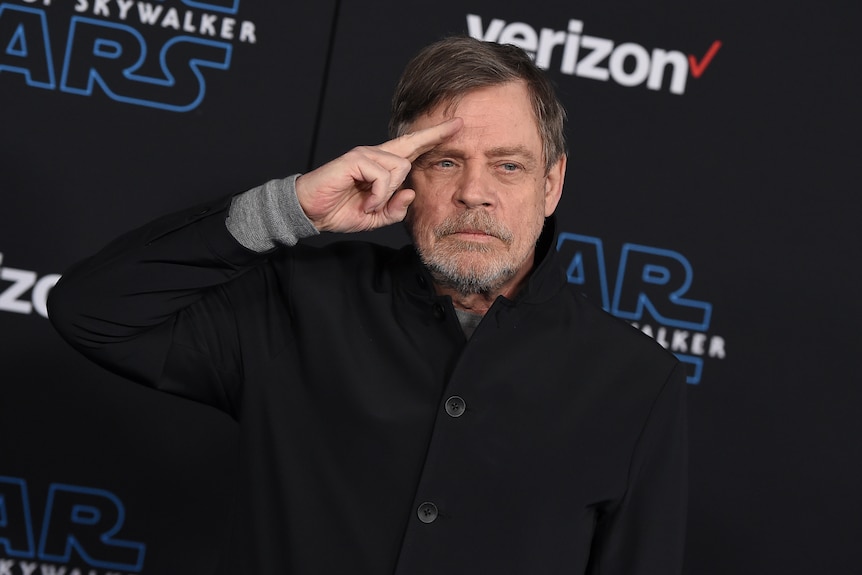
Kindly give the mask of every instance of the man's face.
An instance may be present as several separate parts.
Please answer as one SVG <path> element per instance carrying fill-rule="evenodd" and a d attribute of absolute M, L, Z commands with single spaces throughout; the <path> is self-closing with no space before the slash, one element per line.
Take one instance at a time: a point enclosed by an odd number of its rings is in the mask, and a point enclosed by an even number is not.
<path fill-rule="evenodd" d="M 521 81 L 477 89 L 468 93 L 453 106 L 440 105 L 415 121 L 411 127 L 414 131 L 438 124 L 452 117 L 461 117 L 464 122 L 462 129 L 449 140 L 416 160 L 407 183 L 417 194 L 409 209 L 406 224 L 421 257 L 438 282 L 463 294 L 481 293 L 485 294 L 504 293 L 520 284 L 532 268 L 535 245 L 546 217 L 553 213 L 560 196 L 565 165 L 564 157 L 546 174 L 542 143 L 526 87 Z"/>

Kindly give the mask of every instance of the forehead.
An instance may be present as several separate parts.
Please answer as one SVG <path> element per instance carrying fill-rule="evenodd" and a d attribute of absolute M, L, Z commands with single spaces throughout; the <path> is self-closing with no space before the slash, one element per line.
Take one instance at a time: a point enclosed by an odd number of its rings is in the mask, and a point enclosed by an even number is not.
<path fill-rule="evenodd" d="M 541 156 L 542 144 L 537 123 L 527 87 L 523 82 L 518 81 L 492 86 L 474 89 L 454 101 L 441 103 L 426 114 L 419 117 L 411 126 L 411 131 L 433 126 L 453 117 L 461 117 L 464 121 L 464 126 L 445 146 L 464 146 L 476 148 L 523 147 L 535 152 L 537 157 Z"/>

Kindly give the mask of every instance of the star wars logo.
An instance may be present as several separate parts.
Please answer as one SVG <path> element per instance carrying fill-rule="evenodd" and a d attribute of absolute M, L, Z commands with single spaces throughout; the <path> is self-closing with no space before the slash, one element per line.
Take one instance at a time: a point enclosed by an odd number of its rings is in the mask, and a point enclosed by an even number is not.
<path fill-rule="evenodd" d="M 713 41 L 703 56 L 658 48 L 649 49 L 634 42 L 618 43 L 610 39 L 584 34 L 584 21 L 570 19 L 565 30 L 546 28 L 537 29 L 525 22 L 509 22 L 495 18 L 485 23 L 480 15 L 467 14 L 468 34 L 476 39 L 518 46 L 531 56 L 538 67 L 550 70 L 555 63 L 561 74 L 601 81 L 612 81 L 621 86 L 633 87 L 645 84 L 648 89 L 658 91 L 667 85 L 669 93 L 684 95 L 689 77 L 700 78 L 713 60 L 722 45 L 720 40 Z"/>
<path fill-rule="evenodd" d="M 0 575 L 119 575 L 123 572 L 140 573 L 143 568 L 146 545 L 141 542 L 123 540 L 119 535 L 125 520 L 125 509 L 123 503 L 115 494 L 102 489 L 57 483 L 50 484 L 44 503 L 44 514 L 40 525 L 38 517 L 34 517 L 27 482 L 21 478 L 0 476 Z M 72 563 L 86 567 L 73 567 Z"/>
<path fill-rule="evenodd" d="M 687 383 L 700 384 L 702 377 L 705 358 L 724 359 L 726 355 L 724 337 L 709 333 L 713 307 L 711 303 L 686 297 L 693 281 L 693 269 L 688 259 L 678 252 L 646 245 L 627 243 L 622 246 L 615 278 L 609 277 L 602 239 L 568 232 L 558 235 L 557 250 L 567 263 L 567 277 L 569 282 L 580 286 L 583 293 L 613 315 L 628 321 L 676 355 L 688 368 Z"/>
<path fill-rule="evenodd" d="M 24 5 L 0 2 L 0 74 L 18 74 L 28 86 L 86 96 L 101 93 L 118 102 L 178 112 L 194 110 L 205 99 L 207 75 L 230 69 L 234 44 L 256 44 L 256 30 L 253 22 L 239 19 L 239 0 L 152 0 L 78 0 L 53 6 L 51 0 L 25 0 Z M 61 51 L 56 31 L 59 24 L 66 29 L 65 44 Z"/>

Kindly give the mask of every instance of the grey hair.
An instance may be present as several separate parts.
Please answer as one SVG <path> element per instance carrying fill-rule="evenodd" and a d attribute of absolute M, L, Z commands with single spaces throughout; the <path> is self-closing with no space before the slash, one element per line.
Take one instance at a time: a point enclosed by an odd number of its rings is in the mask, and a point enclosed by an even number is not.
<path fill-rule="evenodd" d="M 551 82 L 522 49 L 513 46 L 481 41 L 465 36 L 454 36 L 436 42 L 424 48 L 406 66 L 393 95 L 389 128 L 390 137 L 396 137 L 407 133 L 411 124 L 421 115 L 431 111 L 440 104 L 452 105 L 471 90 L 516 81 L 524 81 L 527 87 L 543 146 L 546 173 L 566 153 L 565 130 L 566 111 L 559 100 Z"/>

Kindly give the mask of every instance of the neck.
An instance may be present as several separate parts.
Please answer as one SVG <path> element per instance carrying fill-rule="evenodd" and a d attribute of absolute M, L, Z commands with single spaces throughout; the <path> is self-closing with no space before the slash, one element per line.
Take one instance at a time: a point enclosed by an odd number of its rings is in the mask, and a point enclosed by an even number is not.
<path fill-rule="evenodd" d="M 435 290 L 437 294 L 451 297 L 454 307 L 460 310 L 484 316 L 498 297 L 502 296 L 512 300 L 525 284 L 533 265 L 524 265 L 516 274 L 497 289 L 488 292 L 472 293 L 463 293 L 450 286 L 435 282 Z M 528 263 L 532 264 L 532 257 Z"/>

